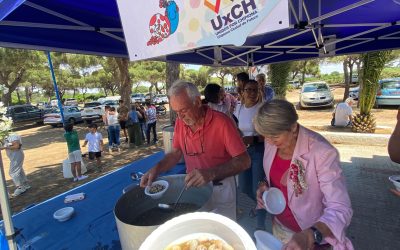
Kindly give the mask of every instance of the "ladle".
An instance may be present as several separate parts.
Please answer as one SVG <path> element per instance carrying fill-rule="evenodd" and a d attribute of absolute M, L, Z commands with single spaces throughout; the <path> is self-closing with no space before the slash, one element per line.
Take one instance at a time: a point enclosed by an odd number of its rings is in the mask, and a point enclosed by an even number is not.
<path fill-rule="evenodd" d="M 175 210 L 176 207 L 183 193 L 186 189 L 186 184 L 185 184 L 180 193 L 178 197 L 173 206 L 169 205 L 170 204 L 159 203 L 158 206 L 160 209 L 169 210 Z"/>

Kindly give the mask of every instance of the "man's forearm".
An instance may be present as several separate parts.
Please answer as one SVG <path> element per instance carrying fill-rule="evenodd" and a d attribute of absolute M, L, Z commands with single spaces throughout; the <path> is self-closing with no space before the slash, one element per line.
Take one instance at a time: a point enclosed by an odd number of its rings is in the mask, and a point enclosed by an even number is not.
<path fill-rule="evenodd" d="M 182 153 L 179 151 L 174 151 L 165 155 L 165 156 L 161 161 L 157 163 L 155 167 L 157 171 L 157 173 L 161 173 L 165 172 L 169 170 L 173 167 L 178 163 L 182 156 Z"/>
<path fill-rule="evenodd" d="M 400 163 L 400 121 L 398 121 L 394 130 L 389 140 L 388 148 L 388 152 L 391 159 L 393 161 L 397 163 Z"/>
<path fill-rule="evenodd" d="M 212 170 L 212 180 L 221 180 L 228 177 L 233 176 L 245 170 L 250 167 L 250 157 L 247 152 L 246 150 L 245 152 L 236 157 L 232 158 L 231 160 L 226 163 L 211 169 L 209 170 Z"/>

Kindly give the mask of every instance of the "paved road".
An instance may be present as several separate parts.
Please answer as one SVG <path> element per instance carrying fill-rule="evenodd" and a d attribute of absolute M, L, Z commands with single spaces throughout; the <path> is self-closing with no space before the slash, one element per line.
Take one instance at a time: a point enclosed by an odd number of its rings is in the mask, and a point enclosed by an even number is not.
<path fill-rule="evenodd" d="M 352 241 L 356 249 L 369 250 L 383 249 L 386 250 L 393 250 L 400 249 L 400 199 L 389 192 L 392 184 L 388 180 L 388 176 L 395 174 L 400 174 L 400 165 L 391 162 L 387 154 L 387 150 L 385 146 L 369 146 L 339 145 L 338 143 L 337 147 L 341 155 L 341 160 L 348 187 L 349 192 L 352 202 L 354 213 L 350 227 L 348 228 L 347 235 Z M 251 235 L 255 227 L 255 220 L 248 216 L 249 209 L 253 207 L 254 203 L 244 195 L 240 193 L 240 201 L 239 208 L 244 211 L 240 216 L 238 221 Z M 271 227 L 269 219 L 267 217 L 267 229 Z"/>

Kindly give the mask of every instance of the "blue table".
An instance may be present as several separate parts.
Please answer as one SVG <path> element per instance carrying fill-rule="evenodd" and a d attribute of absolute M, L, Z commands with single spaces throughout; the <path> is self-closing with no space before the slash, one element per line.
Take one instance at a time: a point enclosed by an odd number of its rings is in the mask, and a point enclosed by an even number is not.
<path fill-rule="evenodd" d="M 20 247 L 28 242 L 32 249 L 118 249 L 121 248 L 113 211 L 115 205 L 117 201 L 122 195 L 122 190 L 127 186 L 133 183 L 129 173 L 141 171 L 144 172 L 150 168 L 164 156 L 164 152 L 160 152 L 145 158 L 137 161 L 113 172 L 55 197 L 13 216 L 14 226 L 18 229 L 22 229 L 21 233 L 17 236 L 17 242 Z M 70 206 L 74 207 L 75 211 L 74 217 L 65 222 L 58 222 L 53 217 L 53 213 L 57 210 L 66 206 Z M 64 204 L 64 197 L 69 194 L 79 193 L 83 191 L 86 195 L 85 200 Z M 185 173 L 185 165 L 178 165 L 166 174 L 174 174 Z"/>

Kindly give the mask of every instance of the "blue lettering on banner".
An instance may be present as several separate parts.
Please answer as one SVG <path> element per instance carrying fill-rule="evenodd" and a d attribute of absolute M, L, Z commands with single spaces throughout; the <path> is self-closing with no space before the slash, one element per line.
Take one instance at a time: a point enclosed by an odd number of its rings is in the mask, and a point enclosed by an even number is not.
<path fill-rule="evenodd" d="M 230 11 L 224 15 L 219 15 L 215 18 L 211 20 L 211 23 L 212 27 L 216 33 L 220 33 L 220 29 L 225 29 L 225 27 L 229 26 L 235 21 L 241 18 L 246 17 L 249 13 L 251 14 L 255 12 L 257 13 L 257 7 L 255 1 L 256 0 L 243 0 L 240 4 L 236 4 L 232 6 Z"/>

